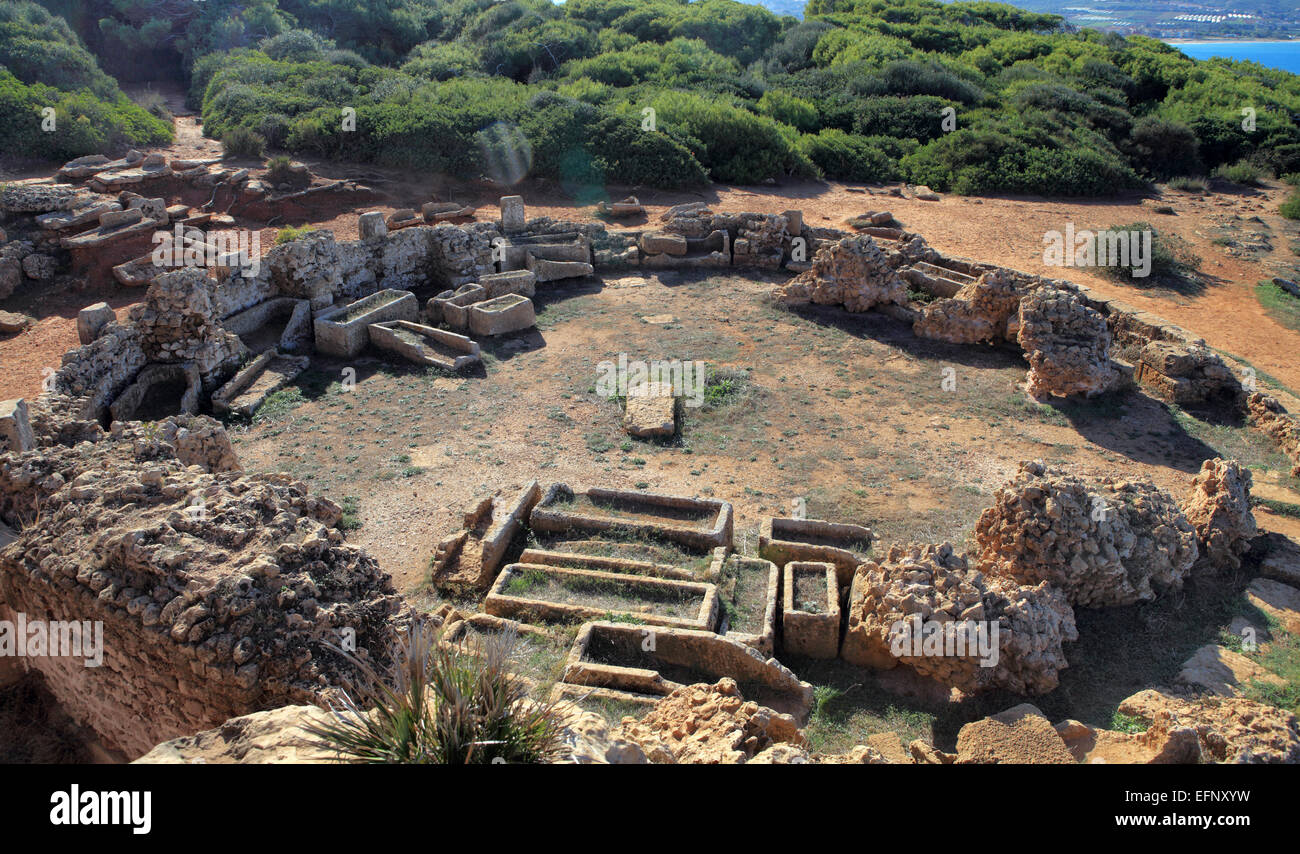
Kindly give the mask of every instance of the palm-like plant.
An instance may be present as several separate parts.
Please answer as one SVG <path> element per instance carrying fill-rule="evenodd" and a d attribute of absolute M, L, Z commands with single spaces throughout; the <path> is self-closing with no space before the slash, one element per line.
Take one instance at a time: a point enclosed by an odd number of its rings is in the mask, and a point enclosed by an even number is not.
<path fill-rule="evenodd" d="M 306 729 L 346 760 L 370 763 L 422 763 L 445 764 L 534 763 L 556 758 L 562 747 L 560 717 L 553 704 L 530 701 L 524 684 L 511 673 L 509 663 L 518 639 L 513 631 L 484 635 L 472 649 L 439 641 L 439 633 L 416 624 L 397 646 L 389 678 L 383 680 L 368 663 L 332 646 L 356 666 L 362 678 L 355 698 L 346 692 L 329 706 L 332 720 Z"/>

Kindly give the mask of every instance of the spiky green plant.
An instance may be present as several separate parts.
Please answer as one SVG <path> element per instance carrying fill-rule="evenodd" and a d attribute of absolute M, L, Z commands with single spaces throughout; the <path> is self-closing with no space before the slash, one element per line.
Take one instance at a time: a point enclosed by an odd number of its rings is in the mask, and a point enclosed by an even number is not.
<path fill-rule="evenodd" d="M 524 684 L 512 675 L 509 665 L 518 637 L 511 631 L 482 636 L 472 649 L 439 641 L 439 633 L 416 625 L 397 646 L 388 678 L 381 678 L 369 664 L 348 653 L 336 649 L 353 663 L 362 677 L 356 698 L 346 692 L 330 705 L 331 721 L 308 727 L 308 731 L 345 760 L 368 763 L 486 764 L 496 763 L 537 763 L 556 758 L 561 748 L 561 718 L 553 704 L 530 701 Z"/>

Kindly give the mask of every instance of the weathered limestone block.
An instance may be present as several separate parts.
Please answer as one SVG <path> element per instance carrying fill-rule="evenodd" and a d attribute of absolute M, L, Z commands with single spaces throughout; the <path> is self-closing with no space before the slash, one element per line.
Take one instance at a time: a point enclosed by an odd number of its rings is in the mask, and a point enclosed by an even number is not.
<path fill-rule="evenodd" d="M 432 582 L 437 589 L 455 592 L 485 589 L 492 584 L 508 546 L 526 523 L 528 515 L 541 498 L 541 486 L 534 479 L 512 497 L 497 494 L 485 496 L 477 500 L 464 515 L 462 528 L 439 543 L 432 562 Z"/>
<path fill-rule="evenodd" d="M 0 597 L 12 611 L 102 623 L 103 638 L 101 666 L 87 668 L 83 657 L 37 657 L 28 660 L 71 718 L 93 729 L 107 746 L 137 758 L 162 741 L 212 728 L 228 719 L 266 708 L 322 701 L 332 690 L 352 687 L 357 670 L 326 647 L 354 634 L 358 656 L 381 667 L 409 613 L 372 557 L 345 543 L 336 526 L 342 510 L 284 475 L 245 475 L 235 472 L 208 473 L 199 468 L 225 433 L 208 418 L 168 419 L 152 425 L 118 423 L 109 435 L 73 446 L 49 445 L 9 458 L 0 469 L 0 514 L 25 513 L 39 505 L 42 522 L 19 531 L 17 542 L 0 555 Z"/>
<path fill-rule="evenodd" d="M 53 278 L 55 274 L 56 264 L 55 259 L 48 255 L 34 252 L 22 259 L 23 271 L 27 278 L 38 281 L 47 281 Z"/>
<path fill-rule="evenodd" d="M 1168 711 L 1160 710 L 1146 731 L 1139 733 L 1119 732 L 1094 728 L 1075 720 L 1068 720 L 1055 725 L 1055 729 L 1076 761 L 1085 764 L 1198 764 L 1202 758 L 1198 732 L 1193 728 L 1182 724 Z"/>
<path fill-rule="evenodd" d="M 1204 462 L 1192 486 L 1192 494 L 1180 507 L 1196 531 L 1201 553 L 1217 568 L 1235 570 L 1241 565 L 1241 557 L 1250 547 L 1250 542 L 1258 532 L 1250 504 L 1251 472 L 1238 461 L 1216 458 Z"/>
<path fill-rule="evenodd" d="M 947 544 L 892 547 L 883 561 L 865 563 L 857 569 L 849 595 L 848 624 L 840 656 L 858 666 L 888 669 L 903 662 L 921 674 L 968 693 L 996 687 L 1022 694 L 1043 694 L 1057 687 L 1060 671 L 1068 666 L 1061 644 L 1078 639 L 1073 611 L 1060 591 L 1045 582 L 1031 586 L 977 572 Z"/>
<path fill-rule="evenodd" d="M 817 659 L 833 659 L 839 654 L 840 638 L 840 613 L 839 590 L 835 567 L 832 563 L 812 562 L 791 562 L 785 566 L 784 603 L 782 617 L 782 647 L 785 652 Z"/>
<path fill-rule="evenodd" d="M 1035 397 L 1049 396 L 1093 395 L 1108 390 L 1119 377 L 1109 358 L 1110 336 L 1104 316 L 1085 305 L 1076 293 L 1063 289 L 1044 287 L 1032 292 L 1020 301 L 1017 340 L 1026 352 L 1030 367 L 1027 377 L 1028 392 Z"/>
<path fill-rule="evenodd" d="M 1171 497 L 1150 483 L 1109 479 L 1090 485 L 1076 477 L 1046 468 L 1041 462 L 1025 462 L 1011 482 L 995 491 L 995 502 L 976 522 L 977 562 L 980 571 L 1034 585 L 1046 580 L 1064 590 L 1072 604 L 1096 607 L 1131 604 L 1179 590 L 1198 555 L 1196 532 Z"/>
<path fill-rule="evenodd" d="M 665 254 L 677 256 L 686 255 L 688 246 L 686 237 L 680 235 L 661 232 L 649 232 L 642 234 L 638 246 L 645 254 Z"/>
<path fill-rule="evenodd" d="M 379 281 L 385 288 L 409 289 L 425 285 L 430 279 L 429 267 L 433 256 L 433 229 L 424 225 L 413 225 L 390 234 L 383 243 L 379 256 Z"/>
<path fill-rule="evenodd" d="M 1169 714 L 1180 724 L 1195 729 L 1200 741 L 1202 762 L 1292 764 L 1300 762 L 1300 722 L 1295 715 L 1285 710 L 1242 698 L 1203 697 L 1193 700 L 1177 699 L 1149 689 L 1128 697 L 1118 705 L 1121 713 L 1148 721 L 1156 721 L 1162 712 Z"/>
<path fill-rule="evenodd" d="M 314 321 L 315 345 L 319 352 L 343 358 L 354 358 L 364 350 L 370 340 L 368 327 L 372 324 L 393 320 L 417 321 L 419 310 L 417 297 L 408 291 L 386 289 L 347 305 L 336 307 L 317 316 Z"/>
<path fill-rule="evenodd" d="M 101 214 L 99 218 L 99 225 L 101 229 L 112 229 L 141 222 L 144 218 L 144 212 L 138 208 L 128 208 L 121 210 L 109 210 Z"/>
<path fill-rule="evenodd" d="M 700 684 L 682 687 L 669 694 L 641 719 L 625 718 L 619 732 L 620 736 L 639 745 L 651 762 L 657 764 L 741 764 L 777 743 L 803 748 L 807 743 L 794 718 L 744 699 L 734 679 L 724 677 L 715 685 Z"/>
<path fill-rule="evenodd" d="M 211 729 L 162 742 L 135 760 L 133 764 L 155 765 L 172 764 L 301 764 L 338 762 L 338 753 L 322 743 L 320 738 L 310 733 L 307 727 L 322 727 L 334 721 L 330 713 L 320 707 L 308 705 L 291 705 L 232 718 Z"/>
<path fill-rule="evenodd" d="M 1075 761 L 1061 736 L 1037 707 L 1030 704 L 1023 704 L 984 719 L 967 724 L 958 732 L 956 764 L 1071 764 Z"/>
<path fill-rule="evenodd" d="M 205 383 L 212 382 L 217 376 L 235 367 L 249 352 L 237 336 L 225 330 L 217 319 L 220 315 L 216 296 L 217 282 L 202 268 L 186 267 L 157 276 L 148 290 L 145 300 L 130 309 L 129 318 L 140 336 L 140 343 L 147 361 L 161 363 L 193 362 Z"/>
<path fill-rule="evenodd" d="M 501 229 L 508 234 L 512 234 L 524 231 L 526 227 L 526 217 L 524 201 L 521 195 L 500 197 Z"/>
<path fill-rule="evenodd" d="M 474 334 L 484 336 L 494 336 L 518 332 L 535 325 L 536 317 L 532 300 L 517 294 L 508 295 L 472 304 L 468 307 L 467 314 L 468 326 Z"/>
<path fill-rule="evenodd" d="M 889 264 L 884 254 L 869 236 L 861 235 L 844 238 L 817 251 L 809 271 L 798 275 L 789 282 L 775 289 L 773 296 L 778 303 L 789 306 L 812 303 L 844 306 L 848 311 L 861 312 L 882 304 L 907 305 L 907 286 Z"/>
<path fill-rule="evenodd" d="M 1281 686 L 1285 684 L 1283 680 L 1245 656 L 1212 642 L 1201 647 L 1183 664 L 1177 677 L 1178 682 L 1191 686 L 1198 691 L 1227 696 L 1239 696 L 1247 683 L 1254 681 Z"/>
<path fill-rule="evenodd" d="M 314 306 L 327 305 L 342 284 L 340 251 L 332 233 L 327 230 L 317 230 L 303 235 L 297 239 L 272 248 L 262 263 L 270 269 L 271 281 L 281 295 L 311 300 Z"/>
<path fill-rule="evenodd" d="M 99 302 L 82 309 L 78 314 L 77 323 L 78 338 L 83 345 L 92 343 L 99 335 L 106 324 L 116 321 L 116 314 L 106 302 Z"/>
<path fill-rule="evenodd" d="M 374 211 L 361 214 L 358 219 L 358 232 L 361 240 L 375 240 L 385 238 L 388 234 L 388 227 L 385 221 L 383 213 L 378 211 Z"/>
<path fill-rule="evenodd" d="M 624 422 L 624 429 L 627 434 L 636 438 L 664 438 L 673 436 L 676 432 L 677 401 L 670 384 L 651 382 L 628 389 Z"/>
<path fill-rule="evenodd" d="M 19 452 L 31 450 L 35 445 L 35 437 L 31 426 L 27 403 L 23 398 L 0 401 L 0 452 Z"/>
<path fill-rule="evenodd" d="M 371 344 L 379 349 L 394 353 L 416 364 L 438 368 L 448 371 L 458 371 L 480 360 L 480 349 L 478 344 L 465 336 L 404 320 L 393 320 L 369 325 L 368 330 Z"/>
<path fill-rule="evenodd" d="M 570 278 L 579 278 L 592 275 L 594 271 L 593 265 L 584 261 L 555 261 L 539 258 L 530 253 L 526 260 L 526 269 L 534 274 L 537 282 L 547 282 Z"/>
<path fill-rule="evenodd" d="M 533 272 L 528 270 L 519 270 L 490 274 L 480 277 L 479 284 L 486 290 L 487 298 L 491 299 L 510 294 L 516 294 L 530 298 L 535 295 L 537 278 Z"/>
<path fill-rule="evenodd" d="M 914 333 L 920 337 L 957 343 L 995 342 L 1004 340 L 1007 336 L 1009 320 L 1016 316 L 1021 296 L 1014 279 L 1007 270 L 994 270 L 982 274 L 973 282 L 963 286 L 954 298 L 937 300 L 923 307 L 921 317 L 913 326 Z"/>
<path fill-rule="evenodd" d="M 488 300 L 488 292 L 482 285 L 472 283 L 464 285 L 453 291 L 445 291 L 430 299 L 427 305 L 427 311 L 430 317 L 430 322 L 445 322 L 452 330 L 463 331 L 468 329 L 468 306 Z"/>
<path fill-rule="evenodd" d="M 1143 347 L 1135 371 L 1135 380 L 1148 388 L 1151 394 L 1169 402 L 1179 404 L 1202 403 L 1217 397 L 1235 401 L 1241 389 L 1240 383 L 1220 357 L 1206 346 L 1203 340 L 1189 342 L 1152 341 Z"/>
<path fill-rule="evenodd" d="M 37 214 L 55 211 L 64 211 L 73 209 L 86 195 L 85 189 L 68 184 L 58 184 L 49 179 L 31 179 L 6 182 L 0 189 L 0 211 L 12 213 L 28 213 Z"/>

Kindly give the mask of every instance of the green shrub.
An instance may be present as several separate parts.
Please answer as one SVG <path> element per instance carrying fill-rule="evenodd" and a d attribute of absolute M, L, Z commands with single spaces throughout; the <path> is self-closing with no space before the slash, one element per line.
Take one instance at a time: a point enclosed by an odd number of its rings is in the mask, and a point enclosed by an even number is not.
<path fill-rule="evenodd" d="M 1171 189 L 1183 192 L 1204 194 L 1208 189 L 1208 183 L 1205 178 L 1185 176 L 1176 176 L 1168 180 L 1168 185 Z"/>
<path fill-rule="evenodd" d="M 960 129 L 933 141 L 904 158 L 902 165 L 912 181 L 940 190 L 966 194 L 1005 192 L 1030 193 L 1054 196 L 1102 196 L 1114 193 L 1118 189 L 1140 185 L 1139 178 L 1130 167 L 1089 147 L 1059 148 L 1039 144 L 1032 134 L 1015 135 L 992 130 Z"/>
<path fill-rule="evenodd" d="M 695 157 L 708 171 L 713 180 L 727 183 L 750 184 L 787 174 L 805 174 L 812 171 L 811 165 L 773 121 L 728 104 L 685 93 L 673 92 L 660 95 L 652 102 L 659 124 L 682 134 Z"/>
<path fill-rule="evenodd" d="M 817 110 L 814 104 L 779 90 L 771 90 L 763 94 L 757 104 L 758 112 L 779 122 L 793 127 L 802 132 L 816 131 L 819 122 Z"/>
<path fill-rule="evenodd" d="M 224 156 L 229 157 L 261 157 L 267 141 L 259 134 L 244 127 L 234 127 L 224 133 L 221 138 Z"/>
<path fill-rule="evenodd" d="M 512 632 L 482 636 L 472 653 L 452 644 L 439 644 L 437 635 L 417 623 L 395 649 L 393 666 L 386 678 L 351 653 L 335 650 L 355 666 L 362 680 L 355 696 L 346 692 L 330 706 L 331 720 L 306 727 L 309 733 L 347 760 L 366 763 L 447 764 L 537 763 L 555 759 L 563 748 L 561 719 L 554 704 L 529 702 L 523 682 L 511 673 L 509 662 L 518 640 Z"/>
<path fill-rule="evenodd" d="M 111 100 L 103 100 L 90 91 L 63 92 L 41 84 L 25 85 L 4 69 L 0 69 L 0 150 L 16 154 L 62 161 L 93 153 L 111 153 L 125 146 L 156 145 L 168 142 L 172 136 L 172 126 L 149 114 L 120 93 Z M 54 109 L 54 131 L 41 130 L 46 108 Z"/>
<path fill-rule="evenodd" d="M 827 178 L 839 180 L 862 182 L 882 182 L 895 180 L 901 176 L 898 163 L 873 143 L 869 138 L 847 134 L 837 129 L 826 129 L 815 135 L 807 135 L 801 138 L 799 143 L 802 150 Z"/>
<path fill-rule="evenodd" d="M 1287 199 L 1283 201 L 1279 208 L 1279 212 L 1283 217 L 1293 220 L 1300 220 L 1300 191 L 1293 191 Z"/>
<path fill-rule="evenodd" d="M 1156 180 L 1165 180 L 1177 175 L 1195 174 L 1201 167 L 1198 140 L 1193 130 L 1184 124 L 1153 117 L 1144 117 L 1133 124 L 1128 143 L 1135 163 L 1144 173 Z"/>
<path fill-rule="evenodd" d="M 305 225 L 300 227 L 286 226 L 278 230 L 274 241 L 274 245 L 280 245 L 297 240 L 304 235 L 312 231 L 313 227 L 309 225 Z"/>
<path fill-rule="evenodd" d="M 1230 165 L 1222 165 L 1215 169 L 1213 173 L 1214 177 L 1220 178 L 1240 185 L 1258 187 L 1268 177 L 1266 171 L 1257 165 L 1246 160 L 1242 160 Z"/>
<path fill-rule="evenodd" d="M 277 155 L 267 160 L 265 178 L 273 184 L 287 183 L 293 179 L 294 175 L 290 168 L 292 163 L 291 158 L 286 155 Z"/>
<path fill-rule="evenodd" d="M 1201 260 L 1191 249 L 1190 245 L 1179 236 L 1162 232 L 1147 222 L 1136 222 L 1131 224 L 1108 227 L 1107 231 L 1128 232 L 1151 232 L 1151 264 L 1149 274 L 1145 277 L 1136 277 L 1131 266 L 1102 266 L 1097 269 L 1101 274 L 1113 280 L 1137 284 L 1168 283 L 1187 276 L 1200 268 Z"/>

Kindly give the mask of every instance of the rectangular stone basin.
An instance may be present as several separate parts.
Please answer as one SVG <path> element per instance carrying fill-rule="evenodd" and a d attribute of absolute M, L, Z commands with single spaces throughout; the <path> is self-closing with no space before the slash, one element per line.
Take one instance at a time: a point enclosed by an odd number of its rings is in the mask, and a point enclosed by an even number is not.
<path fill-rule="evenodd" d="M 395 320 L 417 321 L 420 303 L 410 291 L 386 289 L 344 306 L 329 309 L 316 317 L 314 324 L 316 349 L 323 353 L 343 358 L 354 358 L 362 352 L 370 341 L 368 327 L 372 324 Z"/>
<path fill-rule="evenodd" d="M 505 566 L 485 599 L 484 609 L 488 614 L 522 620 L 565 621 L 614 617 L 652 625 L 712 630 L 716 620 L 718 601 L 716 586 L 712 584 L 639 576 L 608 572 L 516 563 Z"/>
<path fill-rule="evenodd" d="M 481 360 L 479 344 L 464 336 L 405 320 L 395 320 L 371 325 L 369 329 L 370 343 L 377 348 L 396 354 L 418 365 L 434 367 L 449 371 L 456 371 Z"/>

